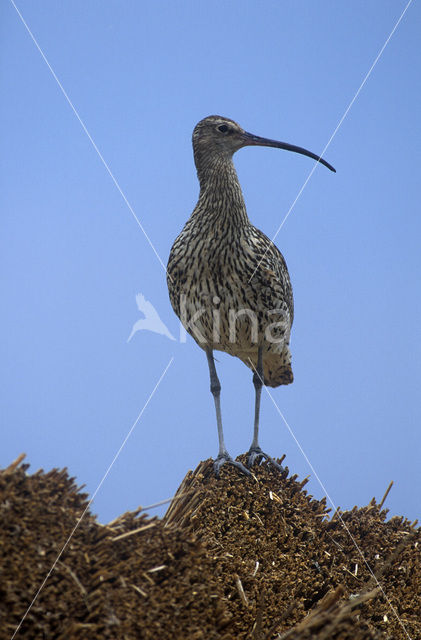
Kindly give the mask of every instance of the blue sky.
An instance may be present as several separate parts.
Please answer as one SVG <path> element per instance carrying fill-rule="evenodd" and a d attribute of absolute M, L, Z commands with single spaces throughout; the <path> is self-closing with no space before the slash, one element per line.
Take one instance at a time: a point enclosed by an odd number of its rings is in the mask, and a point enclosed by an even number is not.
<path fill-rule="evenodd" d="M 0 465 L 5 466 L 24 450 L 33 469 L 65 466 L 92 495 L 169 362 L 173 361 L 94 500 L 93 510 L 104 523 L 124 511 L 172 496 L 188 469 L 217 453 L 217 434 L 205 355 L 191 339 L 179 342 L 179 325 L 168 301 L 165 272 L 10 2 L 1 3 L 0 120 L 2 147 L 0 179 L 1 225 L 0 252 L 2 313 L 0 394 L 1 430 Z M 270 391 L 335 504 L 345 509 L 382 496 L 391 478 L 396 482 L 387 502 L 392 514 L 419 517 L 421 348 L 419 167 L 421 163 L 419 117 L 421 87 L 420 4 L 413 1 L 325 154 L 338 173 L 317 166 L 275 241 L 287 260 L 295 295 L 295 318 L 291 345 L 295 383 Z M 358 1 L 177 2 L 17 1 L 17 6 L 163 262 L 195 204 L 199 192 L 191 149 L 191 131 L 200 118 L 215 113 L 235 119 L 248 131 L 305 147 L 321 153 L 407 3 L 387 0 Z M 244 148 L 234 158 L 252 223 L 272 237 L 314 166 L 310 159 L 274 149 Z M 217 354 L 226 442 L 232 456 L 248 450 L 252 435 L 254 391 L 249 370 L 237 359 Z M 274 456 L 285 454 L 290 471 L 303 477 L 312 472 L 267 394 L 263 392 L 260 444 Z M 135 296 L 142 293 L 177 340 L 144 330 L 127 340 L 140 315 Z M 312 473 L 309 491 L 318 497 L 325 494 Z"/>

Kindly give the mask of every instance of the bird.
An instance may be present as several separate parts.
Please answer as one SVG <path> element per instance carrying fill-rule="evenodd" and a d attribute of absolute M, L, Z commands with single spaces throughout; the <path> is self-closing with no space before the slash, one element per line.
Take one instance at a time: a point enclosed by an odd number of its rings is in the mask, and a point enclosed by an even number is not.
<path fill-rule="evenodd" d="M 214 462 L 214 470 L 217 477 L 223 464 L 233 465 L 246 475 L 251 475 L 250 467 L 264 459 L 282 469 L 282 467 L 259 446 L 259 421 L 262 386 L 276 387 L 294 382 L 289 345 L 294 313 L 293 291 L 285 259 L 273 242 L 250 222 L 238 177 L 233 162 L 233 154 L 245 146 L 275 147 L 307 156 L 335 172 L 334 168 L 321 157 L 301 147 L 251 134 L 232 119 L 216 115 L 203 118 L 195 127 L 192 135 L 193 153 L 200 189 L 196 206 L 171 248 L 167 268 L 167 283 L 171 305 L 186 330 L 206 353 L 210 379 L 210 389 L 214 399 L 219 445 L 218 455 Z M 246 460 L 247 467 L 230 456 L 225 445 L 220 404 L 221 386 L 215 367 L 214 350 L 225 352 L 238 358 L 253 371 L 253 383 L 255 390 L 253 438 Z"/>
<path fill-rule="evenodd" d="M 163 335 L 169 338 L 170 340 L 175 341 L 175 339 L 161 319 L 158 313 L 150 301 L 149 301 L 140 293 L 136 295 L 136 303 L 139 310 L 145 317 L 138 320 L 133 325 L 132 330 L 127 342 L 129 342 L 137 331 L 146 330 Z"/>

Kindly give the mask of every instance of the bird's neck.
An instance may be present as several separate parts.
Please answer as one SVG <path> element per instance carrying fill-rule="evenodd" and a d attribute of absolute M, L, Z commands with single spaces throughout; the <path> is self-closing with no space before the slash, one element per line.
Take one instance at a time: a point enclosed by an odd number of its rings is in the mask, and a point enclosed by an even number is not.
<path fill-rule="evenodd" d="M 224 226 L 237 225 L 250 225 L 239 180 L 231 157 L 224 157 L 219 154 L 198 158 L 195 153 L 195 159 L 200 187 L 199 199 L 193 214 L 203 217 L 209 222 Z"/>

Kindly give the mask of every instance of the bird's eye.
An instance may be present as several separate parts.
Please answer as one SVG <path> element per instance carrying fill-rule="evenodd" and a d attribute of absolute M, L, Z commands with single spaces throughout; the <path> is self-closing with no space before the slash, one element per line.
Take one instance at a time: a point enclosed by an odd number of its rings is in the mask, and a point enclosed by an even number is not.
<path fill-rule="evenodd" d="M 223 124 L 218 126 L 218 130 L 223 133 L 227 133 L 229 131 L 229 127 L 225 124 Z"/>

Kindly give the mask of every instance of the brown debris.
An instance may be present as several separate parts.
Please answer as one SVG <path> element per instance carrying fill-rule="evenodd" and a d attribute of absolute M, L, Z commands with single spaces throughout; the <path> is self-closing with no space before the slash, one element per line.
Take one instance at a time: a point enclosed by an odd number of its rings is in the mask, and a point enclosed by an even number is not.
<path fill-rule="evenodd" d="M 10 640 L 54 563 L 54 568 L 14 637 L 28 639 L 209 640 L 249 639 L 254 640 L 346 640 L 415 639 L 421 636 L 421 595 L 420 530 L 401 516 L 386 521 L 387 512 L 372 500 L 368 506 L 346 512 L 338 510 L 330 520 L 325 500 L 314 500 L 303 488 L 306 484 L 263 465 L 254 468 L 254 480 L 243 477 L 236 469 L 224 466 L 218 479 L 213 476 L 211 460 L 200 463 L 196 470 L 187 474 L 163 519 L 151 518 L 140 509 L 125 513 L 104 527 L 87 510 L 62 555 L 57 559 L 89 501 L 63 469 L 29 475 L 21 457 L 0 474 L 0 640 Z"/>

